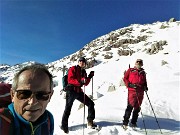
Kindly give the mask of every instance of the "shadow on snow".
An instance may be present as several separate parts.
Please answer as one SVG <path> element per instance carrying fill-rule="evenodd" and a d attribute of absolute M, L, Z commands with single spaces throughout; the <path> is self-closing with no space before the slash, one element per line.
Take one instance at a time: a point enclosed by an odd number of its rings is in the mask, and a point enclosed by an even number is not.
<path fill-rule="evenodd" d="M 159 127 L 160 125 L 160 129 L 162 130 L 177 131 L 179 132 L 180 128 L 180 121 L 172 120 L 174 119 L 161 118 L 157 118 L 157 122 L 155 118 L 155 117 L 144 115 L 144 120 L 147 131 L 148 129 L 153 130 L 159 130 Z M 137 123 L 139 128 L 144 129 L 144 126 L 143 121 L 141 116 L 139 116 L 138 123 Z M 159 124 L 159 126 L 157 125 Z"/>
<path fill-rule="evenodd" d="M 150 116 L 144 115 L 144 119 L 146 128 L 148 130 L 159 130 L 159 127 L 160 126 L 161 131 L 163 132 L 162 130 L 167 130 L 177 132 L 179 132 L 180 128 L 179 122 L 180 124 L 180 122 L 172 119 L 162 118 L 157 118 L 157 122 L 156 119 L 154 117 Z M 123 123 L 121 122 L 116 122 L 102 121 L 98 121 L 100 122 L 96 122 L 96 124 L 103 128 L 104 127 L 115 126 L 119 126 Z M 83 129 L 83 125 L 86 129 L 86 123 L 85 125 L 81 124 L 73 126 L 72 127 L 71 125 L 70 130 L 73 131 L 80 129 Z M 138 122 L 137 124 L 140 129 L 144 130 L 144 126 L 143 121 L 141 116 L 139 116 Z M 159 125 L 158 127 L 158 123 Z"/>

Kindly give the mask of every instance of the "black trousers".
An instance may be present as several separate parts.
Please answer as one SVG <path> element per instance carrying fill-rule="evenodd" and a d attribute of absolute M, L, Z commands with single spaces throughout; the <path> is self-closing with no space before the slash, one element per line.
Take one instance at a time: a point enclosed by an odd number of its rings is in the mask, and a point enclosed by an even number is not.
<path fill-rule="evenodd" d="M 128 125 L 129 121 L 129 119 L 131 115 L 132 109 L 133 111 L 133 113 L 131 121 L 132 124 L 136 124 L 140 110 L 140 107 L 136 109 L 133 110 L 133 106 L 132 106 L 129 104 L 128 103 L 126 110 L 125 111 L 123 123 L 124 125 Z"/>
<path fill-rule="evenodd" d="M 85 93 L 81 92 L 78 93 L 73 90 L 67 90 L 66 95 L 66 103 L 65 108 L 62 119 L 62 123 L 61 123 L 63 127 L 67 128 L 68 126 L 68 119 L 70 115 L 72 106 L 75 99 L 76 99 L 82 103 L 84 103 L 84 94 Z M 90 121 L 95 119 L 95 114 L 94 103 L 86 94 L 85 96 L 85 104 L 88 108 L 88 113 L 87 120 Z"/>

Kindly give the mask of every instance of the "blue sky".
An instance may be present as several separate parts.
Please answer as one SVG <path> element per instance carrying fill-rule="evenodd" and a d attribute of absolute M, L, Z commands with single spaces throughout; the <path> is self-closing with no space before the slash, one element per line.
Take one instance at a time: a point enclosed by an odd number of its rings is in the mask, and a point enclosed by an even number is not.
<path fill-rule="evenodd" d="M 0 0 L 0 64 L 8 64 L 12 65 L 30 61 L 36 61 L 44 64 L 58 60 L 79 50 L 85 45 L 98 37 L 106 34 L 114 30 L 128 26 L 131 24 L 143 24 L 152 23 L 158 21 L 167 21 L 173 17 L 180 21 L 180 0 Z"/>

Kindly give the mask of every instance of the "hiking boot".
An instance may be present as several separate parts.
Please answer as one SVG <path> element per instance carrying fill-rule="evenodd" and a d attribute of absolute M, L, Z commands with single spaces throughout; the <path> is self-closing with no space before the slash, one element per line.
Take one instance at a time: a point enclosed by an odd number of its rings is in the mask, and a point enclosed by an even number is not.
<path fill-rule="evenodd" d="M 65 127 L 61 126 L 61 128 L 60 126 L 61 130 L 62 130 L 65 132 L 63 133 L 67 133 L 68 135 L 69 131 L 68 127 Z"/>
<path fill-rule="evenodd" d="M 125 131 L 126 130 L 128 129 L 128 126 L 123 124 L 122 127 Z"/>
<path fill-rule="evenodd" d="M 130 123 L 130 125 L 129 126 L 133 128 L 136 128 L 137 126 L 136 122 L 134 125 L 134 123 Z"/>
<path fill-rule="evenodd" d="M 92 121 L 88 121 L 87 126 L 88 129 L 96 129 L 97 127 L 97 125 Z"/>

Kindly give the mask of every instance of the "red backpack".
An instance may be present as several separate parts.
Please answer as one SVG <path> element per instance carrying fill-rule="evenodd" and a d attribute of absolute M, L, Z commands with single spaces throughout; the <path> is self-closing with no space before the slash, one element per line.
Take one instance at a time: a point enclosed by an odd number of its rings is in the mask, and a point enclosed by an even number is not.
<path fill-rule="evenodd" d="M 13 117 L 9 109 L 7 108 L 10 103 L 12 102 L 11 99 L 10 91 L 11 89 L 11 84 L 4 83 L 0 83 L 0 118 L 1 116 L 0 123 L 1 128 L 0 126 L 0 128 L 4 130 L 0 131 L 0 135 L 5 135 L 14 134 L 12 133 L 13 129 L 12 131 L 13 125 L 12 127 Z"/>
<path fill-rule="evenodd" d="M 10 93 L 11 87 L 13 85 L 5 83 L 0 83 L 0 108 L 7 107 L 12 101 L 11 102 L 11 97 Z"/>
<path fill-rule="evenodd" d="M 13 126 L 14 128 L 13 123 L 13 116 L 8 108 L 0 108 L 0 118 L 1 116 L 0 121 L 0 128 L 4 130 L 1 131 L 0 129 L 0 135 L 13 135 Z"/>

